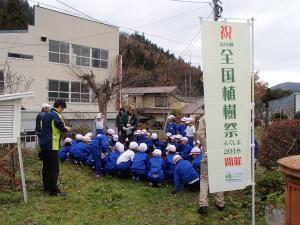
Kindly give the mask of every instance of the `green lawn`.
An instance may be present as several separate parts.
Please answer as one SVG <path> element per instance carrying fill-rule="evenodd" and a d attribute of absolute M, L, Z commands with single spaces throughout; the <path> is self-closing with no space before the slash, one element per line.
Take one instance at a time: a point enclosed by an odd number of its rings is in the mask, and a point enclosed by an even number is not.
<path fill-rule="evenodd" d="M 201 224 L 205 225 L 222 224 L 250 224 L 251 218 L 251 189 L 226 193 L 226 207 L 224 212 L 218 212 L 214 206 L 213 198 L 211 198 L 209 213 L 207 216 L 201 216 L 197 214 L 198 202 L 198 193 L 189 193 L 184 191 L 176 195 L 171 194 L 173 187 L 152 188 L 142 183 L 137 183 L 131 180 L 121 180 L 117 178 L 107 177 L 97 180 L 94 178 L 91 170 L 87 168 L 82 169 L 68 163 L 61 163 L 60 170 L 60 188 L 69 194 L 65 197 L 51 197 L 43 193 L 40 175 L 41 162 L 35 158 L 30 154 L 25 155 L 25 170 L 29 197 L 29 201 L 26 206 L 22 201 L 20 193 L 12 191 L 0 192 L 0 224 L 4 225 L 31 224 L 29 225 L 44 224 L 123 224 L 137 225 L 146 224 L 179 224 Z M 259 197 L 257 211 L 257 224 L 264 224 L 263 219 L 264 208 Z"/>

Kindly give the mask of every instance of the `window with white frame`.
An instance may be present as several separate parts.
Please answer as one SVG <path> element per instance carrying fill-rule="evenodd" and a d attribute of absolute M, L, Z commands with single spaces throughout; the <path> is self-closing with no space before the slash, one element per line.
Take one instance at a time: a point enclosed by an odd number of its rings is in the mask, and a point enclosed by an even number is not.
<path fill-rule="evenodd" d="M 96 68 L 100 68 L 107 69 L 108 67 L 108 50 L 107 50 L 92 48 L 92 67 Z"/>
<path fill-rule="evenodd" d="M 4 74 L 3 70 L 0 70 L 0 94 L 4 93 Z"/>
<path fill-rule="evenodd" d="M 67 102 L 82 102 L 86 103 L 90 102 L 90 90 L 87 84 L 76 81 L 67 81 L 53 80 L 49 80 L 49 84 L 48 99 L 50 101 L 54 101 L 58 98 L 62 98 L 63 99 Z"/>
<path fill-rule="evenodd" d="M 33 55 L 22 54 L 18 53 L 14 53 L 8 52 L 8 57 L 11 58 L 25 59 L 29 60 L 33 60 Z"/>
<path fill-rule="evenodd" d="M 69 83 L 68 81 L 50 80 L 49 79 L 49 83 L 48 100 L 50 101 L 54 101 L 58 98 L 63 99 L 68 102 L 69 100 Z"/>
<path fill-rule="evenodd" d="M 69 43 L 57 41 L 51 40 L 49 40 L 49 61 L 51 62 L 60 63 L 69 64 L 70 52 L 70 47 Z"/>
<path fill-rule="evenodd" d="M 80 82 L 73 82 L 72 80 L 71 85 L 71 102 L 89 102 L 90 92 L 88 85 Z"/>
<path fill-rule="evenodd" d="M 75 64 L 80 66 L 84 66 L 89 67 L 90 65 L 90 48 L 88 47 L 83 46 L 74 44 L 72 44 L 72 62 Z"/>
<path fill-rule="evenodd" d="M 167 107 L 167 96 L 155 96 L 155 107 Z"/>

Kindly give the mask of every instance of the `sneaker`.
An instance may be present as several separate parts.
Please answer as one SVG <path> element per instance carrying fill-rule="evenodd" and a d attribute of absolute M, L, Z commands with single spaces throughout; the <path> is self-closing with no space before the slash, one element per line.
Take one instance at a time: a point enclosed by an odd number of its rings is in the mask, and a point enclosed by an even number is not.
<path fill-rule="evenodd" d="M 224 211 L 224 206 L 218 206 L 216 203 L 216 208 L 220 211 Z"/>
<path fill-rule="evenodd" d="M 201 206 L 200 208 L 199 206 L 198 213 L 203 215 L 208 213 L 208 207 L 206 206 Z"/>
<path fill-rule="evenodd" d="M 94 176 L 98 179 L 99 179 L 102 177 L 98 174 Z"/>

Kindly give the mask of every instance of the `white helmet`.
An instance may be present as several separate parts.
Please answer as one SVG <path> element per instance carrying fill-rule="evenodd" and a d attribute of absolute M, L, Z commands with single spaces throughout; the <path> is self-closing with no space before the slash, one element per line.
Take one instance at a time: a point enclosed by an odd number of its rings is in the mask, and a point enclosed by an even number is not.
<path fill-rule="evenodd" d="M 151 135 L 151 139 L 156 140 L 158 137 L 159 136 L 155 133 L 152 133 Z"/>
<path fill-rule="evenodd" d="M 115 131 L 113 129 L 109 129 L 108 128 L 107 133 L 113 136 L 114 134 L 115 136 Z"/>
<path fill-rule="evenodd" d="M 155 156 L 159 156 L 160 157 L 162 153 L 163 152 L 159 149 L 155 149 L 153 152 L 154 157 Z"/>
<path fill-rule="evenodd" d="M 129 149 L 134 150 L 136 150 L 138 148 L 138 144 L 135 142 L 130 142 L 129 147 Z"/>
<path fill-rule="evenodd" d="M 72 139 L 68 137 L 66 139 L 65 137 L 64 143 L 71 143 L 72 141 Z"/>
<path fill-rule="evenodd" d="M 116 148 L 120 153 L 124 152 L 124 145 L 122 143 L 118 142 L 116 144 Z"/>
<path fill-rule="evenodd" d="M 176 146 L 171 144 L 170 144 L 166 147 L 166 151 L 167 150 L 170 152 L 176 152 Z"/>
<path fill-rule="evenodd" d="M 84 137 L 80 134 L 76 134 L 75 138 L 76 140 L 80 140 L 80 142 L 83 138 Z"/>
<path fill-rule="evenodd" d="M 146 152 L 147 150 L 147 145 L 145 143 L 141 143 L 138 147 L 138 151 L 142 152 Z"/>
<path fill-rule="evenodd" d="M 179 161 L 180 160 L 182 160 L 182 157 L 179 155 L 175 155 L 173 158 L 173 162 L 175 163 Z"/>

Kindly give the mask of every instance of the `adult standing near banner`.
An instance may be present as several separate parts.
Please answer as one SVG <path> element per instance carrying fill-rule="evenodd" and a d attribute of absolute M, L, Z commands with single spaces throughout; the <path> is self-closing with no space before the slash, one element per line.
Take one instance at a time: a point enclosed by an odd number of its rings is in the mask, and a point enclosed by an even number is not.
<path fill-rule="evenodd" d="M 43 103 L 41 107 L 42 107 L 41 112 L 39 112 L 36 118 L 36 121 L 35 132 L 39 139 L 39 143 L 40 141 L 42 129 L 42 118 L 44 115 L 44 114 L 49 112 L 51 105 L 47 104 L 48 103 Z"/>
<path fill-rule="evenodd" d="M 199 206 L 198 213 L 201 214 L 207 214 L 208 212 L 208 167 L 206 137 L 206 131 L 205 116 L 204 105 L 203 107 L 203 111 L 204 115 L 200 118 L 199 123 L 199 131 L 198 129 L 199 138 L 202 148 L 202 158 L 200 171 L 201 171 L 200 189 L 199 200 Z M 216 203 L 215 203 L 218 210 L 223 211 L 225 202 L 224 199 L 224 193 L 222 192 L 217 192 L 213 194 L 215 195 L 215 197 Z"/>
<path fill-rule="evenodd" d="M 45 114 L 42 119 L 41 147 L 41 154 L 43 162 L 43 179 L 44 191 L 48 193 L 52 196 L 62 196 L 66 193 L 61 192 L 57 185 L 57 181 L 59 173 L 59 168 L 58 151 L 60 148 L 60 144 L 61 132 L 71 131 L 71 128 L 66 126 L 62 118 L 61 114 L 67 106 L 66 105 L 65 101 L 61 99 L 57 99 L 54 103 L 53 107 L 50 112 Z"/>
<path fill-rule="evenodd" d="M 129 106 L 127 110 L 127 112 L 123 113 L 121 119 L 121 128 L 122 126 L 121 135 L 121 140 L 120 140 L 123 144 L 125 141 L 127 137 L 128 139 L 129 144 L 132 140 L 133 142 L 134 132 L 137 128 L 138 124 L 138 119 L 136 115 L 132 106 Z"/>
<path fill-rule="evenodd" d="M 116 127 L 118 131 L 118 135 L 120 135 L 122 129 L 121 122 L 121 118 L 123 114 L 125 111 L 125 110 L 122 106 L 119 110 L 119 111 L 116 117 L 115 123 L 115 127 Z"/>

